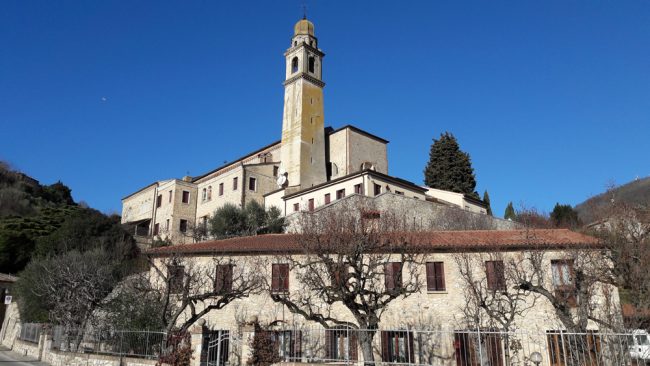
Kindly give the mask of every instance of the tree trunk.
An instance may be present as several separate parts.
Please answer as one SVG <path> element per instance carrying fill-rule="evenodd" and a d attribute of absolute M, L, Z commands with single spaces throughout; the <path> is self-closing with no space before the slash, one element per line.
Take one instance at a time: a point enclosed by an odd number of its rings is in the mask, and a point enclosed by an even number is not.
<path fill-rule="evenodd" d="M 359 335 L 358 339 L 362 350 L 364 365 L 368 366 L 369 365 L 374 365 L 374 355 L 372 345 L 374 337 L 376 333 L 376 330 L 359 330 Z"/>

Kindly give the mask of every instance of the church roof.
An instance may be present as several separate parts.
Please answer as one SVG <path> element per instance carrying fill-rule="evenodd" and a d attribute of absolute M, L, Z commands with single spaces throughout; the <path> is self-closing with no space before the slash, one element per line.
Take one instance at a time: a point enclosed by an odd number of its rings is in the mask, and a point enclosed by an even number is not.
<path fill-rule="evenodd" d="M 545 249 L 557 249 L 578 248 L 599 249 L 603 246 L 600 241 L 593 237 L 565 229 L 533 229 L 529 230 L 484 230 L 462 231 L 438 231 L 407 233 L 386 234 L 386 239 L 390 240 L 392 236 L 401 240 L 407 237 L 415 250 L 420 250 L 424 252 L 447 252 L 461 250 L 471 251 L 494 250 Z M 162 256 L 186 254 L 209 255 L 217 253 L 227 255 L 231 254 L 236 255 L 275 253 L 301 253 L 304 249 L 300 242 L 301 234 L 269 234 L 256 236 L 240 237 L 189 244 L 154 248 L 146 250 L 145 254 L 152 256 Z"/>
<path fill-rule="evenodd" d="M 314 27 L 313 23 L 305 18 L 300 20 L 295 24 L 294 29 L 294 36 L 299 35 L 307 35 L 314 36 Z"/>

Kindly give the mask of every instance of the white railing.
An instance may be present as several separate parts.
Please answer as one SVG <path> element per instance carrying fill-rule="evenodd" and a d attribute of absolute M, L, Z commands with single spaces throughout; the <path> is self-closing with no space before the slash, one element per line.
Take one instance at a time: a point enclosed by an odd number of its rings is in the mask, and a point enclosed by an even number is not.
<path fill-rule="evenodd" d="M 331 329 L 312 326 L 269 330 L 265 332 L 278 353 L 279 361 L 288 362 L 389 364 L 393 365 L 472 366 L 615 366 L 650 363 L 650 344 L 647 333 L 615 333 L 599 332 L 571 333 L 563 331 L 530 332 L 481 329 L 426 330 L 416 329 L 383 329 L 375 330 L 344 328 Z"/>
<path fill-rule="evenodd" d="M 135 357 L 141 358 L 156 359 L 165 353 L 166 349 L 167 337 L 165 332 L 153 331 L 95 330 L 81 332 L 76 329 L 67 329 L 61 326 L 55 326 L 52 330 L 52 344 L 51 348 L 59 351 L 102 354 Z"/>
<path fill-rule="evenodd" d="M 23 323 L 20 328 L 19 339 L 23 341 L 34 343 L 39 343 L 39 340 L 42 328 L 42 324 L 36 323 Z"/>

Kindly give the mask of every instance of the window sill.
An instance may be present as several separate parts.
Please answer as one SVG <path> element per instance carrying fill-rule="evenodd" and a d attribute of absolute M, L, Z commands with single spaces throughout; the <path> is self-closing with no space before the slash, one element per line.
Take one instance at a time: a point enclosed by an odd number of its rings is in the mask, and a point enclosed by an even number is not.
<path fill-rule="evenodd" d="M 448 294 L 448 291 L 446 290 L 439 291 L 435 291 L 427 290 L 427 294 Z"/>

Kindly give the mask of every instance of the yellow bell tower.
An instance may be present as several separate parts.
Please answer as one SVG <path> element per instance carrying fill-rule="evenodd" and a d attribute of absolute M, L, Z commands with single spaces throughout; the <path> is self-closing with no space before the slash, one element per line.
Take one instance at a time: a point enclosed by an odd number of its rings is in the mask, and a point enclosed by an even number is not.
<path fill-rule="evenodd" d="M 290 48 L 285 52 L 286 62 L 286 75 L 284 83 L 285 88 L 281 152 L 281 169 L 286 175 L 285 185 L 302 189 L 326 182 L 326 174 L 323 96 L 323 88 L 325 84 L 322 80 L 322 60 L 325 54 L 317 47 L 317 39 L 314 35 L 314 24 L 304 18 L 295 24 Z"/>

